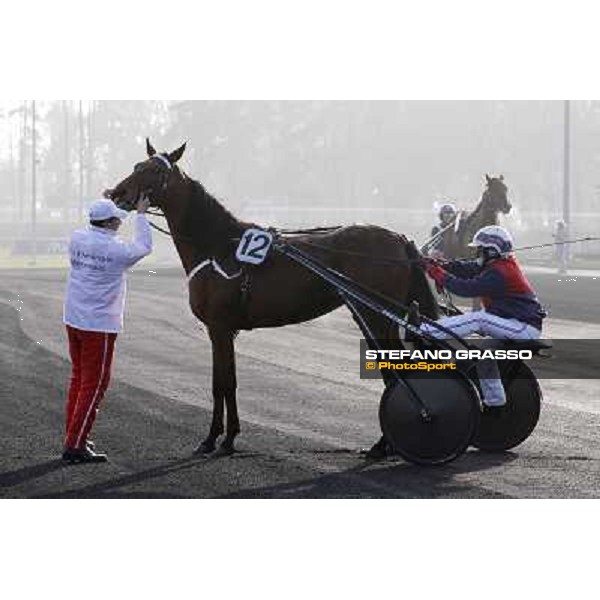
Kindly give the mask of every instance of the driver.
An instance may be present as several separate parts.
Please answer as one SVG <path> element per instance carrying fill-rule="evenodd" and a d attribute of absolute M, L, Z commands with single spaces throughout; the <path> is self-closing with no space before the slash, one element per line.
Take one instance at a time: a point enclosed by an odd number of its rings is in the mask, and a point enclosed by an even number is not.
<path fill-rule="evenodd" d="M 120 209 L 108 197 L 93 202 L 89 210 L 90 227 L 76 231 L 72 234 L 69 246 L 71 268 L 69 273 L 64 306 L 64 321 L 67 331 L 72 369 L 66 407 L 66 433 L 62 458 L 68 462 L 106 462 L 106 454 L 95 453 L 93 443 L 88 439 L 101 401 L 109 383 L 114 345 L 122 326 L 126 286 L 125 271 L 152 251 L 151 229 L 145 215 L 150 200 L 139 198 L 134 224 L 135 232 L 133 241 L 129 244 L 117 238 L 116 234 L 128 212 Z"/>
<path fill-rule="evenodd" d="M 477 259 L 472 261 L 459 260 L 443 263 L 430 258 L 425 259 L 426 271 L 440 289 L 444 288 L 457 295 L 464 297 L 481 297 L 484 309 L 442 319 L 437 322 L 462 337 L 475 333 L 497 339 L 538 339 L 541 335 L 542 321 L 546 314 L 539 301 L 533 288 L 523 273 L 513 254 L 514 244 L 510 234 L 503 226 L 485 226 L 476 233 L 470 246 L 477 248 Z M 495 360 L 484 360 L 477 363 L 484 403 L 488 407 L 503 407 L 507 402 Z M 441 338 L 448 336 L 431 325 L 423 324 L 420 330 L 433 337 Z"/>
<path fill-rule="evenodd" d="M 434 226 L 431 231 L 430 238 L 434 237 L 452 223 L 457 218 L 457 210 L 454 204 L 450 203 L 444 203 L 439 210 L 439 223 Z M 440 235 L 430 246 L 428 254 L 433 258 L 440 259 L 444 258 L 442 247 L 443 247 L 443 235 Z"/>

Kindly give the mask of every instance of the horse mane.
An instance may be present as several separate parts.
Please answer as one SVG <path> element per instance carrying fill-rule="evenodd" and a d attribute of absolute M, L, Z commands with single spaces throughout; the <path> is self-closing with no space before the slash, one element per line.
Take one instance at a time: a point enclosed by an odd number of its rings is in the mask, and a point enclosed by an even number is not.
<path fill-rule="evenodd" d="M 205 253 L 217 256 L 230 250 L 234 238 L 239 237 L 244 228 L 241 222 L 213 196 L 209 193 L 199 181 L 187 177 L 190 193 L 184 219 L 184 234 L 193 240 L 199 252 Z"/>
<path fill-rule="evenodd" d="M 437 320 L 439 316 L 439 305 L 435 297 L 429 284 L 423 268 L 419 263 L 420 254 L 413 242 L 405 239 L 405 249 L 408 259 L 412 261 L 411 266 L 411 270 L 408 301 L 417 300 L 419 304 L 419 309 L 422 314 L 431 319 Z"/>

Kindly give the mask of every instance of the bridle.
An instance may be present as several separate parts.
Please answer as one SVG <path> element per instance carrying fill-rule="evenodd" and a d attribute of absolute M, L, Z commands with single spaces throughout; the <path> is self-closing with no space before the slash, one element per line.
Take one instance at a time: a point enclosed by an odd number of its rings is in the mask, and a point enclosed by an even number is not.
<path fill-rule="evenodd" d="M 161 154 L 154 154 L 149 160 L 157 159 L 166 169 L 159 169 L 159 180 L 158 185 L 161 192 L 165 192 L 167 188 L 169 180 L 173 170 L 173 166 L 167 158 L 167 157 Z M 155 189 L 150 189 L 148 190 L 144 190 L 144 193 L 150 193 L 155 196 Z"/>
<path fill-rule="evenodd" d="M 157 159 L 161 166 L 158 172 L 158 178 L 157 189 L 163 193 L 166 191 L 170 177 L 173 171 L 173 166 L 166 156 L 162 154 L 155 154 L 149 157 L 149 160 Z M 149 225 L 154 229 L 174 239 L 179 239 L 184 242 L 193 243 L 193 239 L 189 237 L 180 235 L 174 236 L 170 231 L 159 226 L 152 222 L 148 219 Z M 147 215 L 166 218 L 163 210 L 158 207 L 151 207 L 147 208 Z M 140 194 L 147 196 L 156 196 L 157 194 L 153 186 L 140 191 Z M 127 210 L 131 210 L 133 208 L 130 206 Z"/>
<path fill-rule="evenodd" d="M 150 160 L 157 159 L 166 169 L 160 168 L 158 186 L 159 190 L 164 193 L 167 188 L 169 180 L 173 170 L 173 166 L 170 162 L 167 157 L 161 154 L 155 154 L 150 157 Z M 164 211 L 157 207 L 149 207 L 146 214 L 150 215 L 165 218 Z M 156 230 L 170 237 L 174 238 L 173 234 L 169 231 L 160 227 L 153 222 L 149 221 L 150 226 Z M 157 192 L 152 188 L 143 191 L 143 194 L 155 196 Z M 189 242 L 192 239 L 186 238 Z"/>
<path fill-rule="evenodd" d="M 161 164 L 161 168 L 157 170 L 158 179 L 158 183 L 157 187 L 160 192 L 164 193 L 167 189 L 169 180 L 173 170 L 173 166 L 166 156 L 159 154 L 155 154 L 147 160 L 152 160 L 157 159 Z M 125 204 L 121 204 L 121 208 L 128 210 L 132 210 L 140 196 L 151 197 L 157 196 L 155 186 L 151 186 L 143 189 L 138 188 L 138 193 L 137 198 L 129 201 Z M 157 207 L 148 207 L 155 210 L 147 210 L 148 214 L 164 217 L 164 213 Z M 146 163 L 140 163 L 135 165 L 134 170 L 135 174 L 139 167 Z M 116 203 L 119 205 L 119 201 L 117 197 Z M 114 201 L 114 194 L 112 198 Z"/>

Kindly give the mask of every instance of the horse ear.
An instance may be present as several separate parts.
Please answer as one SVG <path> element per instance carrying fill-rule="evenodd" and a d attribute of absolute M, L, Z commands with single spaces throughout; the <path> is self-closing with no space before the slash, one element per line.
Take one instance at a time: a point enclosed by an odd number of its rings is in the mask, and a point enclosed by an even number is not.
<path fill-rule="evenodd" d="M 499 180 L 501 181 L 505 181 L 504 180 L 503 174 L 500 174 L 499 176 Z"/>
<path fill-rule="evenodd" d="M 168 153 L 168 158 L 171 164 L 176 164 L 182 156 L 185 150 L 187 142 L 180 147 L 169 154 Z"/>
<path fill-rule="evenodd" d="M 156 154 L 156 150 L 155 149 L 152 145 L 149 140 L 149 138 L 146 138 L 146 147 L 148 156 L 151 157 L 155 155 Z"/>
<path fill-rule="evenodd" d="M 488 184 L 490 183 L 491 179 L 487 173 L 486 174 L 486 180 Z"/>

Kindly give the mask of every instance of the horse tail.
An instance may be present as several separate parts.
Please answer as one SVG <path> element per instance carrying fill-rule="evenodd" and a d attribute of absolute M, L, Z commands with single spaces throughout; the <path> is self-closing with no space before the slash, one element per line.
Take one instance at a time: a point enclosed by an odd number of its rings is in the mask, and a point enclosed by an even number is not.
<path fill-rule="evenodd" d="M 423 268 L 418 261 L 420 254 L 413 241 L 408 241 L 405 246 L 408 259 L 411 260 L 411 272 L 409 285 L 408 302 L 409 303 L 415 300 L 419 303 L 420 313 L 432 319 L 438 320 L 439 316 L 439 306 L 430 286 Z"/>

